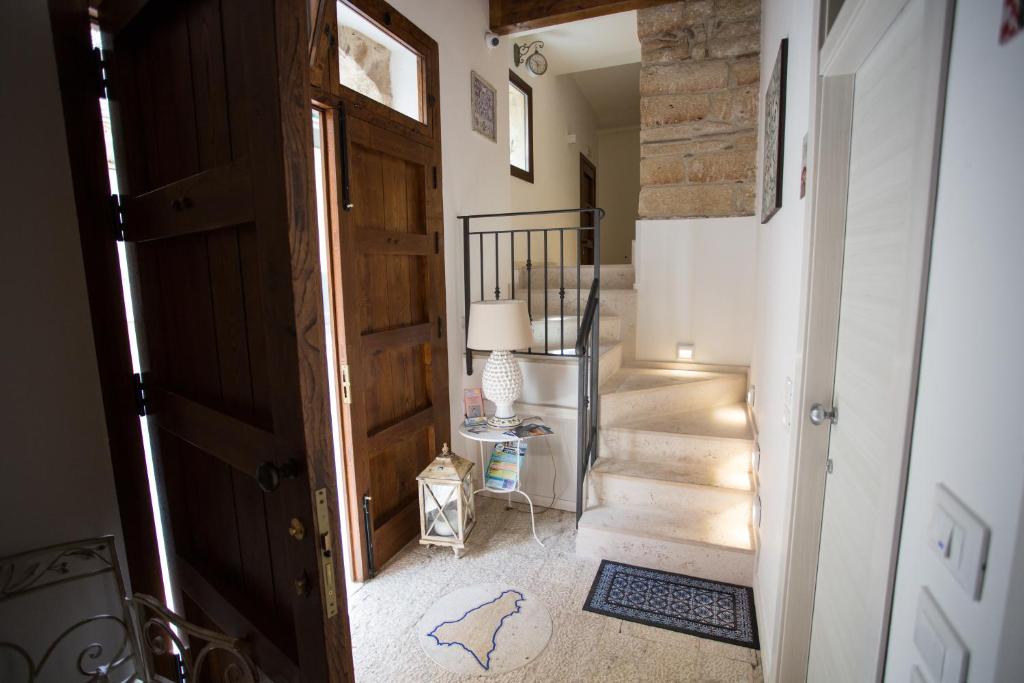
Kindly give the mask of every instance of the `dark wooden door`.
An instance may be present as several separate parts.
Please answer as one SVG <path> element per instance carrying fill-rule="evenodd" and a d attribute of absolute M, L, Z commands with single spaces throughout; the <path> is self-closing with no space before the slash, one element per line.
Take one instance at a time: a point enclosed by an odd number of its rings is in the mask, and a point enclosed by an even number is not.
<path fill-rule="evenodd" d="M 387 4 L 376 0 L 353 1 L 361 13 L 420 56 L 421 121 L 410 118 L 339 84 L 333 51 L 322 52 L 331 62 L 314 66 L 312 79 L 321 85 L 313 90 L 329 122 L 328 150 L 333 211 L 331 225 L 334 256 L 335 308 L 339 331 L 339 365 L 348 378 L 350 402 L 343 403 L 346 472 L 355 578 L 366 579 L 419 533 L 417 476 L 450 438 L 442 219 L 437 44 Z M 337 16 L 328 17 L 328 34 L 336 35 Z"/>
<path fill-rule="evenodd" d="M 142 330 L 144 396 L 166 514 L 170 563 L 186 618 L 247 639 L 256 664 L 275 681 L 352 680 L 342 566 L 331 546 L 338 537 L 336 481 L 331 447 L 316 217 L 312 201 L 312 147 L 306 0 L 153 0 L 141 2 L 103 0 L 98 17 L 111 58 L 111 93 L 125 238 L 136 275 L 136 313 Z"/>
<path fill-rule="evenodd" d="M 596 168 L 593 163 L 582 154 L 580 154 L 580 208 L 596 208 Z M 593 231 L 582 231 L 580 242 L 580 263 L 586 265 L 593 265 L 595 257 L 594 243 L 595 244 Z M 581 213 L 581 227 L 593 227 L 594 223 L 593 213 Z"/>

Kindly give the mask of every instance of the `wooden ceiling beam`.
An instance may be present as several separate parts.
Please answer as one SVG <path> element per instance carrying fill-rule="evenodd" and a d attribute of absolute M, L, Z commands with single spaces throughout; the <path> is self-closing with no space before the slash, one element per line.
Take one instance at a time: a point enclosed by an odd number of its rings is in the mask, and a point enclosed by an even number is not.
<path fill-rule="evenodd" d="M 671 2 L 676 0 L 490 0 L 490 26 L 492 32 L 502 35 L 574 21 L 650 7 Z"/>

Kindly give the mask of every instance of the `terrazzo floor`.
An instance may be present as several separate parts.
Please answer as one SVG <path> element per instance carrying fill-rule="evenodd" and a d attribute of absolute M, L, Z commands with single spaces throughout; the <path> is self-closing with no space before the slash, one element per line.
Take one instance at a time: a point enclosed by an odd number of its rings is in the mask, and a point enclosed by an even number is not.
<path fill-rule="evenodd" d="M 607 617 L 581 610 L 600 562 L 574 556 L 575 531 L 573 514 L 550 509 L 537 517 L 537 532 L 547 547 L 541 547 L 532 539 L 529 514 L 505 508 L 504 501 L 477 496 L 479 520 L 462 558 L 457 560 L 451 550 L 410 543 L 374 579 L 355 588 L 348 598 L 356 678 L 359 683 L 484 680 L 484 676 L 459 676 L 440 668 L 422 652 L 413 629 L 421 617 L 437 599 L 461 586 L 477 583 L 504 583 L 527 590 L 543 600 L 552 618 L 552 637 L 536 661 L 506 674 L 486 677 L 488 681 L 574 682 L 707 681 L 762 683 L 759 654 L 753 650 Z"/>

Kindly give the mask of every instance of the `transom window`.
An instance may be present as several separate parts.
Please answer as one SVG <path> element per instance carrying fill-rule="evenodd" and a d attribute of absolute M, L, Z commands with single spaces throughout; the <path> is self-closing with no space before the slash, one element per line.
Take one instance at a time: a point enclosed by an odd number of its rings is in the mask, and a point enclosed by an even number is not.
<path fill-rule="evenodd" d="M 367 97 L 420 122 L 425 121 L 421 85 L 422 71 L 421 56 L 341 0 L 337 4 L 339 68 L 341 84 Z"/>

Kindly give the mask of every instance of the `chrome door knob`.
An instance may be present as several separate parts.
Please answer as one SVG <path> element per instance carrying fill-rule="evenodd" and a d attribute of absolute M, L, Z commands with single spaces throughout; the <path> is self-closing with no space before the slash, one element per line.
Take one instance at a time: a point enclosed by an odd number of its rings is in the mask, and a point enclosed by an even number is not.
<path fill-rule="evenodd" d="M 837 407 L 833 407 L 826 409 L 821 403 L 816 403 L 811 406 L 809 413 L 809 418 L 812 424 L 819 425 L 827 421 L 834 425 L 837 421 Z"/>

